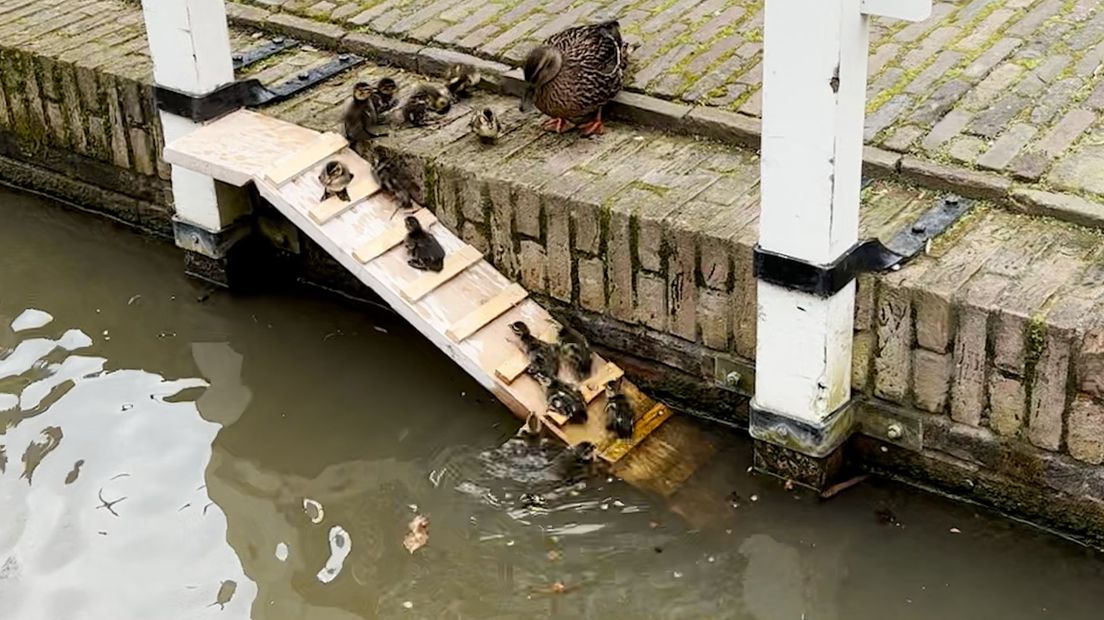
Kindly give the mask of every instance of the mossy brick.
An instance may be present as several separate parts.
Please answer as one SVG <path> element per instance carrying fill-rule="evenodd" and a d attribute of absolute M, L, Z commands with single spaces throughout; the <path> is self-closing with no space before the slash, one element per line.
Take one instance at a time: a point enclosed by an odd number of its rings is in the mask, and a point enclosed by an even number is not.
<path fill-rule="evenodd" d="M 624 321 L 633 321 L 634 301 L 632 246 L 630 218 L 626 213 L 615 211 L 609 214 L 608 227 L 609 225 L 608 242 L 606 252 L 608 287 L 608 305 L 610 314 L 616 319 Z"/>
<path fill-rule="evenodd" d="M 572 302 L 573 276 L 573 264 L 571 252 L 570 215 L 566 206 L 562 201 L 546 198 L 544 202 L 544 211 L 546 215 L 546 244 L 548 283 L 548 294 L 559 301 Z"/>
<path fill-rule="evenodd" d="M 122 110 L 121 97 L 114 78 L 106 74 L 100 74 L 101 89 L 106 100 L 108 113 L 107 120 L 110 133 L 109 137 L 113 163 L 118 167 L 126 169 L 131 167 L 128 140 L 128 133 Z"/>
<path fill-rule="evenodd" d="M 277 13 L 269 16 L 266 20 L 266 26 L 278 32 L 315 44 L 332 47 L 336 45 L 347 33 L 344 28 L 335 24 L 324 23 L 284 13 Z"/>
<path fill-rule="evenodd" d="M 67 148 L 69 145 L 69 137 L 66 128 L 66 121 L 61 107 L 58 103 L 51 101 L 47 101 L 45 107 L 48 133 L 51 143 L 61 148 Z"/>
<path fill-rule="evenodd" d="M 606 312 L 605 273 L 606 266 L 603 260 L 596 258 L 578 258 L 577 273 L 579 289 L 579 304 L 583 309 L 595 312 L 602 313 Z"/>
<path fill-rule="evenodd" d="M 547 259 L 544 247 L 539 242 L 528 240 L 522 240 L 519 245 L 520 282 L 529 291 L 539 293 L 547 293 Z"/>
<path fill-rule="evenodd" d="M 1086 395 L 1078 395 L 1073 401 L 1070 408 L 1067 446 L 1070 456 L 1082 462 L 1092 465 L 1099 465 L 1104 464 L 1104 405 Z"/>
<path fill-rule="evenodd" d="M 62 96 L 61 105 L 66 121 L 66 132 L 70 146 L 80 154 L 88 154 L 88 140 L 82 112 L 81 98 L 74 66 L 66 64 L 58 64 L 60 88 Z"/>
<path fill-rule="evenodd" d="M 756 352 L 758 311 L 757 306 L 757 282 L 754 273 L 753 245 L 737 236 L 733 246 L 733 288 L 732 323 L 733 347 L 736 353 L 747 360 L 755 359 Z M 749 236 L 756 236 L 757 226 L 752 225 L 743 229 Z"/>
<path fill-rule="evenodd" d="M 929 93 L 933 84 L 940 80 L 954 67 L 960 62 L 963 56 L 961 53 L 953 51 L 944 51 L 936 57 L 934 61 L 912 79 L 904 88 L 904 92 L 915 94 Z"/>
<path fill-rule="evenodd" d="M 265 8 L 243 4 L 239 2 L 226 2 L 225 7 L 228 23 L 235 26 L 253 28 L 262 28 L 265 21 L 270 13 Z"/>
<path fill-rule="evenodd" d="M 871 113 L 867 114 L 864 126 L 864 141 L 868 142 L 873 140 L 876 135 L 891 125 L 907 110 L 911 108 L 915 101 L 913 97 L 903 94 L 898 94 L 891 98 Z"/>
<path fill-rule="evenodd" d="M 433 38 L 435 42 L 445 45 L 454 45 L 467 35 L 475 30 L 500 12 L 501 7 L 491 2 L 478 8 L 473 12 L 451 26 L 436 34 Z"/>
<path fill-rule="evenodd" d="M 1026 188 L 1015 188 L 1012 193 L 1012 198 L 1019 209 L 1029 214 L 1056 218 L 1073 224 L 1090 228 L 1104 229 L 1104 202 L 1086 199 L 1072 194 L 1058 193 Z"/>
<path fill-rule="evenodd" d="M 462 227 L 461 237 L 464 242 L 474 247 L 485 255 L 490 251 L 490 243 L 486 233 L 486 229 L 483 225 L 479 225 L 470 221 L 465 221 Z"/>
<path fill-rule="evenodd" d="M 1004 200 L 1012 183 L 1006 178 L 996 175 L 927 161 L 905 155 L 901 162 L 901 174 L 908 180 L 922 184 L 932 189 L 951 191 L 966 197 L 993 200 Z"/>
<path fill-rule="evenodd" d="M 1001 135 L 977 161 L 979 167 L 991 170 L 1002 170 L 1012 161 L 1037 133 L 1038 129 L 1030 124 L 1022 123 L 1014 123 L 1001 134 Z"/>
<path fill-rule="evenodd" d="M 451 230 L 458 230 L 461 220 L 461 187 L 457 180 L 456 176 L 443 171 L 440 167 L 434 167 L 435 173 L 435 184 L 434 203 L 436 208 L 435 216 Z"/>
<path fill-rule="evenodd" d="M 528 187 L 520 186 L 515 189 L 515 224 L 517 233 L 535 239 L 541 236 L 541 203 L 540 194 Z"/>
<path fill-rule="evenodd" d="M 1023 37 L 1031 34 L 1047 20 L 1056 15 L 1062 8 L 1063 0 L 1044 0 L 1009 27 L 1005 33 L 1009 35 Z"/>
<path fill-rule="evenodd" d="M 1051 158 L 1058 158 L 1098 120 L 1098 115 L 1089 110 L 1081 109 L 1071 109 L 1062 118 L 1046 135 L 1037 146 L 1038 150 Z"/>
<path fill-rule="evenodd" d="M 37 73 L 37 65 L 33 55 L 23 53 L 19 69 L 22 74 L 25 101 L 31 132 L 38 141 L 44 139 L 46 134 L 46 115 Z"/>
<path fill-rule="evenodd" d="M 1010 37 L 1006 37 L 999 40 L 974 59 L 962 72 L 963 77 L 970 80 L 978 80 L 983 78 L 999 63 L 1003 61 L 1023 43 L 1021 39 Z"/>
<path fill-rule="evenodd" d="M 38 79 L 39 88 L 41 97 L 45 100 L 57 102 L 60 97 L 60 91 L 58 84 L 57 76 L 55 71 L 56 63 L 53 59 L 45 56 L 34 56 L 33 59 Z"/>
<path fill-rule="evenodd" d="M 1020 378 L 1006 376 L 997 369 L 991 367 L 988 386 L 989 398 L 989 425 L 996 434 L 1006 437 L 1016 437 L 1020 432 L 1024 421 L 1026 396 L 1023 384 Z"/>
<path fill-rule="evenodd" d="M 921 347 L 937 353 L 946 353 L 954 341 L 954 299 L 957 292 L 1003 247 L 1012 243 L 1011 239 L 1018 239 L 1017 233 L 1022 223 L 1012 216 L 1001 212 L 990 212 L 975 222 L 968 222 L 969 230 L 919 279 L 914 302 L 916 317 L 916 330 L 917 344 Z"/>
<path fill-rule="evenodd" d="M 1087 330 L 1080 342 L 1076 352 L 1076 384 L 1079 390 L 1096 399 L 1104 401 L 1104 325 L 1097 325 Z M 1094 309 L 1098 312 L 1104 309 L 1104 304 Z"/>
<path fill-rule="evenodd" d="M 991 139 L 996 138 L 1005 127 L 1031 104 L 1031 100 L 1027 95 L 1011 94 L 1006 94 L 987 108 L 977 114 L 967 128 L 969 132 L 982 137 Z"/>
<path fill-rule="evenodd" d="M 1008 8 L 998 8 L 990 13 L 980 22 L 972 26 L 969 30 L 969 34 L 953 44 L 955 49 L 971 52 L 976 52 L 986 47 L 1001 28 L 1017 13 L 1013 10 Z"/>
<path fill-rule="evenodd" d="M 1104 195 L 1104 145 L 1088 144 L 1064 156 L 1047 175 L 1047 182 L 1058 188 L 1079 192 L 1089 192 L 1099 195 Z"/>
<path fill-rule="evenodd" d="M 872 390 L 871 379 L 871 369 L 875 344 L 875 334 L 871 331 L 859 331 L 854 334 L 852 346 L 851 380 L 852 390 L 857 393 L 868 394 Z"/>
<path fill-rule="evenodd" d="M 1010 87 L 1019 81 L 1025 70 L 1021 65 L 1009 61 L 1001 64 L 994 69 L 975 87 L 962 99 L 962 106 L 968 110 L 982 110 L 988 108 L 991 102 L 1008 91 Z"/>
<path fill-rule="evenodd" d="M 133 155 L 133 169 L 140 174 L 153 176 L 156 172 L 155 162 L 156 158 L 148 135 L 144 129 L 137 127 L 131 127 L 128 131 L 129 142 L 132 155 Z"/>
<path fill-rule="evenodd" d="M 921 141 L 921 147 L 927 151 L 936 151 L 948 141 L 959 135 L 973 118 L 973 113 L 960 109 L 953 109 L 937 122 Z"/>
<path fill-rule="evenodd" d="M 912 23 L 898 31 L 893 36 L 893 40 L 903 44 L 911 43 L 917 40 L 931 29 L 933 25 L 941 22 L 955 7 L 947 3 L 934 4 L 931 16 L 926 20 L 918 22 Z"/>
<path fill-rule="evenodd" d="M 974 277 L 959 295 L 957 326 L 953 356 L 954 366 L 950 397 L 950 413 L 954 421 L 973 426 L 979 426 L 987 404 L 987 392 L 986 388 L 988 373 L 987 340 L 989 317 L 995 301 L 1010 282 L 1007 277 L 983 273 Z"/>
<path fill-rule="evenodd" d="M 493 179 L 486 179 L 486 192 L 491 204 L 489 227 L 493 263 L 508 277 L 513 278 L 518 274 L 517 258 L 513 236 L 513 217 L 514 207 L 512 197 L 512 189 L 509 183 Z"/>
<path fill-rule="evenodd" d="M 499 34 L 489 41 L 480 46 L 480 52 L 496 56 L 516 43 L 537 29 L 546 20 L 542 14 L 533 14 L 514 24 L 507 30 Z"/>
<path fill-rule="evenodd" d="M 1069 335 L 1059 330 L 1047 329 L 1031 385 L 1027 419 L 1027 437 L 1031 443 L 1037 447 L 1053 451 L 1060 450 L 1063 431 L 1063 417 L 1066 407 L 1071 365 L 1071 340 Z"/>
<path fill-rule="evenodd" d="M 609 118 L 622 120 L 661 130 L 674 130 L 682 127 L 684 117 L 692 110 L 689 106 L 646 95 L 623 91 L 607 106 L 606 113 Z"/>
<path fill-rule="evenodd" d="M 438 76 L 444 75 L 453 65 L 461 65 L 476 68 L 483 74 L 493 79 L 509 71 L 510 67 L 501 63 L 490 61 L 459 52 L 431 47 L 427 47 L 420 50 L 418 54 L 418 69 L 422 74 Z"/>

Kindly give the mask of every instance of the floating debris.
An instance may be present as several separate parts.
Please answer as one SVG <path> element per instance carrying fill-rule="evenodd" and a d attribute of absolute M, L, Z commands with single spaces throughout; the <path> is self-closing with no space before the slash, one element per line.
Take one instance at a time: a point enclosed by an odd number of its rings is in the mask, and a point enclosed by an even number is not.
<path fill-rule="evenodd" d="M 869 474 L 863 474 L 845 481 L 835 484 L 824 490 L 821 494 L 821 499 L 828 499 L 864 481 L 869 478 Z"/>
<path fill-rule="evenodd" d="M 949 531 L 953 534 L 960 534 L 961 530 L 960 529 L 956 527 L 952 527 Z"/>
<path fill-rule="evenodd" d="M 322 522 L 325 514 L 322 504 L 312 499 L 304 498 L 303 501 L 303 508 L 309 519 L 314 524 L 318 524 Z"/>
<path fill-rule="evenodd" d="M 403 546 L 412 554 L 428 542 L 428 528 L 429 522 L 428 518 L 422 515 L 416 515 L 410 523 L 408 527 L 409 531 L 403 540 Z"/>
<path fill-rule="evenodd" d="M 43 440 L 31 442 L 26 449 L 22 457 L 24 470 L 20 477 L 26 479 L 30 486 L 34 472 L 46 456 L 57 448 L 63 437 L 62 428 L 55 426 L 44 428 L 42 432 Z"/>
<path fill-rule="evenodd" d="M 346 531 L 340 525 L 334 525 L 329 532 L 329 541 L 331 553 L 324 566 L 317 575 L 317 579 L 322 583 L 330 583 L 339 575 L 345 560 L 351 551 L 351 539 Z"/>
<path fill-rule="evenodd" d="M 877 509 L 874 513 L 880 523 L 884 525 L 892 525 L 896 527 L 901 527 L 902 525 L 893 511 L 888 508 L 884 508 Z"/>
<path fill-rule="evenodd" d="M 406 609 L 412 609 L 414 605 L 411 601 L 406 601 L 402 603 L 402 606 Z"/>
<path fill-rule="evenodd" d="M 130 306 L 134 304 L 142 298 L 141 294 L 137 294 L 133 296 L 128 300 L 127 305 Z"/>
<path fill-rule="evenodd" d="M 285 562 L 289 556 L 289 549 L 286 543 L 281 542 L 276 545 L 274 556 L 281 562 Z"/>

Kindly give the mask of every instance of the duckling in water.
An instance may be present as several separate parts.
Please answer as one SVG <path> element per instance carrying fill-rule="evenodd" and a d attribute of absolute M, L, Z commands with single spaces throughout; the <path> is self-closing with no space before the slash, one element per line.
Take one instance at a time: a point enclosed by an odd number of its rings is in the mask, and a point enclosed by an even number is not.
<path fill-rule="evenodd" d="M 558 374 L 559 366 L 559 357 L 557 349 L 551 344 L 533 336 L 527 324 L 521 321 L 510 323 L 510 329 L 517 338 L 521 349 L 527 354 L 531 367 L 535 367 L 540 373 L 554 378 Z"/>
<path fill-rule="evenodd" d="M 395 105 L 395 96 L 398 90 L 397 82 L 393 79 L 388 77 L 384 77 L 379 80 L 372 92 L 372 102 L 377 112 L 382 114 L 392 109 Z"/>
<path fill-rule="evenodd" d="M 401 109 L 402 119 L 405 123 L 418 127 L 428 124 L 428 113 L 432 111 L 439 115 L 447 114 L 451 108 L 451 101 L 449 96 L 439 88 L 434 86 L 423 84 L 416 89 L 407 99 Z"/>
<path fill-rule="evenodd" d="M 537 437 L 541 434 L 543 427 L 543 423 L 539 415 L 535 413 L 530 413 L 521 429 L 519 429 L 518 434 L 520 436 L 531 437 Z"/>
<path fill-rule="evenodd" d="M 584 136 L 603 133 L 602 109 L 622 89 L 627 60 L 627 48 L 622 39 L 617 21 L 608 21 L 600 24 L 574 27 L 553 35 L 542 44 L 530 52 L 523 67 L 524 77 L 529 86 L 521 102 L 521 110 L 526 112 L 531 103 L 553 119 L 545 124 L 546 129 L 562 133 L 568 121 L 577 124 Z"/>
<path fill-rule="evenodd" d="M 613 432 L 620 439 L 627 439 L 633 436 L 635 422 L 632 410 L 626 396 L 610 383 L 606 388 L 607 401 L 605 407 L 605 411 L 607 419 L 606 430 Z"/>
<path fill-rule="evenodd" d="M 545 389 L 547 406 L 549 410 L 561 414 L 567 418 L 567 423 L 581 424 L 586 423 L 588 416 L 586 408 L 586 404 L 578 390 L 554 377 L 545 373 L 535 364 L 531 364 L 525 371 L 535 378 Z"/>
<path fill-rule="evenodd" d="M 498 118 L 494 111 L 490 108 L 485 108 L 482 110 L 474 112 L 470 124 L 472 131 L 483 144 L 494 144 L 502 133 L 502 128 Z"/>
<path fill-rule="evenodd" d="M 321 200 L 324 201 L 333 196 L 337 196 L 341 201 L 349 201 L 350 197 L 348 193 L 348 188 L 353 178 L 353 174 L 340 162 L 335 160 L 326 163 L 320 174 L 319 179 L 323 186 L 323 194 Z"/>
<path fill-rule="evenodd" d="M 582 380 L 590 376 L 592 369 L 592 352 L 588 342 L 582 334 L 567 325 L 560 327 L 557 343 L 563 360 L 575 375 L 578 380 Z"/>
<path fill-rule="evenodd" d="M 413 216 L 406 216 L 405 225 L 408 232 L 404 242 L 408 255 L 408 264 L 415 269 L 426 271 L 440 272 L 443 268 L 443 263 L 445 256 L 445 251 L 439 243 L 433 236 L 423 229 L 418 219 Z"/>
<path fill-rule="evenodd" d="M 472 94 L 471 90 L 481 81 L 481 75 L 478 70 L 474 67 L 461 64 L 457 64 L 450 67 L 446 77 L 446 87 L 450 94 L 454 99 L 469 98 Z"/>
<path fill-rule="evenodd" d="M 352 145 L 385 135 L 374 130 L 380 123 L 380 110 L 376 106 L 374 99 L 376 95 L 375 90 L 367 82 L 361 82 L 354 85 L 353 97 L 345 112 L 344 119 L 344 129 L 346 137 Z"/>

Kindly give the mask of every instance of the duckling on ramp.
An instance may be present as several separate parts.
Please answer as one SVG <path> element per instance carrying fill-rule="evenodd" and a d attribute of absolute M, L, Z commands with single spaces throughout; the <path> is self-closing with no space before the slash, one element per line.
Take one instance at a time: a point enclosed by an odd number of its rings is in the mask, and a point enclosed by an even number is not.
<path fill-rule="evenodd" d="M 592 375 L 579 385 L 588 406 L 588 421 L 584 424 L 567 424 L 548 411 L 542 386 L 523 372 L 528 360 L 513 342 L 509 324 L 523 320 L 538 337 L 549 338 L 558 329 L 555 320 L 523 289 L 497 271 L 480 252 L 451 233 L 425 208 L 415 213 L 423 228 L 434 235 L 447 254 L 440 272 L 422 272 L 409 266 L 402 244 L 406 232 L 402 218 L 392 218 L 396 207 L 390 196 L 380 192 L 368 162 L 351 149 L 343 136 L 319 132 L 243 109 L 211 123 L 166 146 L 164 160 L 238 187 L 253 183 L 264 198 L 386 302 L 522 419 L 536 413 L 549 431 L 571 446 L 590 441 L 604 460 L 615 464 L 613 472 L 633 483 L 661 476 L 647 485 L 664 494 L 685 480 L 695 468 L 676 464 L 688 431 L 674 429 L 645 442 L 673 413 L 632 386 L 614 364 L 595 355 Z M 637 418 L 633 437 L 619 441 L 606 430 L 604 386 L 619 379 Z M 354 176 L 347 188 L 349 201 L 336 196 L 326 198 L 319 172 L 327 163 L 337 160 Z M 647 458 L 621 460 L 635 448 L 648 443 Z"/>

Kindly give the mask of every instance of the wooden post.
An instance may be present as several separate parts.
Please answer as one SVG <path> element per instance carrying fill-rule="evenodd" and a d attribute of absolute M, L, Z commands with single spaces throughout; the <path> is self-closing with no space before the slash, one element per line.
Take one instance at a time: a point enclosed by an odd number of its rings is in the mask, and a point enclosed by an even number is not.
<path fill-rule="evenodd" d="M 765 0 L 760 240 L 760 249 L 816 266 L 829 266 L 857 243 L 868 44 L 868 17 L 863 13 L 867 3 L 877 0 Z M 837 417 L 850 400 L 855 287 L 854 280 L 827 298 L 759 280 L 756 379 L 751 431 L 757 439 L 804 454 L 821 457 L 824 446 L 805 445 L 809 437 L 838 444 L 850 431 L 848 420 L 839 421 L 848 428 L 835 432 Z M 911 7 L 931 0 L 899 0 L 892 7 Z"/>
<path fill-rule="evenodd" d="M 203 96 L 234 80 L 234 75 L 224 0 L 142 0 L 148 42 L 154 66 L 154 79 L 158 85 L 193 96 Z M 248 210 L 245 202 L 209 177 L 173 165 L 172 170 L 172 187 L 177 218 L 199 228 L 215 233 L 230 225 Z M 161 111 L 160 117 L 166 143 L 170 143 L 196 129 L 200 125 L 190 120 Z"/>

